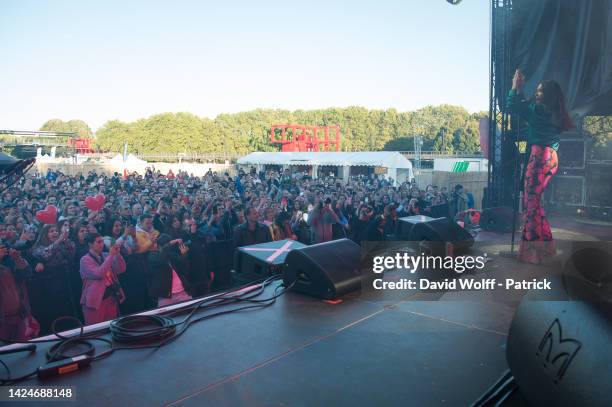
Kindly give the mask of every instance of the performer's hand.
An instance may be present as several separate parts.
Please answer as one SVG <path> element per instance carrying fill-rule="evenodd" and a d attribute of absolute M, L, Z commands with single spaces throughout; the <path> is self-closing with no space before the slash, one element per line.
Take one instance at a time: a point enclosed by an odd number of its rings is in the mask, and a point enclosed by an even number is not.
<path fill-rule="evenodd" d="M 525 79 L 524 76 L 520 70 L 521 69 L 517 69 L 515 72 L 513 79 L 512 89 L 517 90 L 521 90 L 523 87 Z"/>

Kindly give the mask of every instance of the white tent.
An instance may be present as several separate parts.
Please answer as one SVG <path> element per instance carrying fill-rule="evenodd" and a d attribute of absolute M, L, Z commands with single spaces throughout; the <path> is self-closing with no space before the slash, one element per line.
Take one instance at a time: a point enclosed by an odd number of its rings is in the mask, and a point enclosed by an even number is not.
<path fill-rule="evenodd" d="M 387 169 L 387 177 L 401 182 L 405 179 L 409 180 L 413 178 L 412 164 L 408 159 L 398 152 L 255 152 L 239 159 L 237 163 L 240 165 L 279 165 L 283 166 L 302 165 L 311 165 L 315 168 L 321 166 L 336 166 L 346 168 L 343 171 L 344 176 L 348 177 L 348 168 L 355 166 L 380 167 Z"/>
<path fill-rule="evenodd" d="M 118 154 L 110 160 L 112 164 L 116 166 L 116 167 L 127 168 L 128 170 L 132 170 L 132 168 L 137 168 L 142 167 L 147 165 L 147 161 L 141 160 L 136 156 L 132 154 L 128 154 L 126 162 L 124 162 L 122 154 Z"/>

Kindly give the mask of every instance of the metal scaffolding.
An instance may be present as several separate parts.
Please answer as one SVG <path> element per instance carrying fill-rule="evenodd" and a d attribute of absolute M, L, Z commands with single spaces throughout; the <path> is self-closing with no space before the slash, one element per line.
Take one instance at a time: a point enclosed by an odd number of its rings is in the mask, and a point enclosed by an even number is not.
<path fill-rule="evenodd" d="M 487 207 L 507 205 L 512 206 L 514 160 L 518 159 L 513 137 L 510 133 L 509 121 L 510 117 L 505 108 L 506 96 L 511 84 L 512 69 L 510 65 L 510 30 L 512 7 L 512 0 L 492 0 L 491 5 L 490 80 L 489 131 L 489 155 L 487 201 Z"/>

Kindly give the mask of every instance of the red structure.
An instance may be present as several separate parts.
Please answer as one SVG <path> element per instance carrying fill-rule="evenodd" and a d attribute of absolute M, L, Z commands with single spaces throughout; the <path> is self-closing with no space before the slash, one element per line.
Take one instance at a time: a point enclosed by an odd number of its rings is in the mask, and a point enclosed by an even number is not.
<path fill-rule="evenodd" d="M 339 127 L 334 125 L 328 126 L 306 126 L 295 124 L 276 124 L 271 126 L 270 136 L 272 144 L 281 144 L 281 152 L 300 152 L 323 151 L 340 151 L 340 131 Z M 330 130 L 335 133 L 330 139 Z M 280 140 L 277 136 L 280 135 Z"/>
<path fill-rule="evenodd" d="M 91 145 L 92 139 L 90 138 L 69 138 L 68 141 L 68 146 L 75 148 L 77 154 L 84 154 L 93 153 L 94 151 Z"/>

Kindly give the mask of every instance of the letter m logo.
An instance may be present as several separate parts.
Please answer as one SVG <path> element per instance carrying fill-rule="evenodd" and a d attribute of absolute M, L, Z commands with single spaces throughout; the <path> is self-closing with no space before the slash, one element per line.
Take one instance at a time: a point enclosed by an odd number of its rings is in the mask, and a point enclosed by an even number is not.
<path fill-rule="evenodd" d="M 548 370 L 554 379 L 554 383 L 558 383 L 563 377 L 573 359 L 581 348 L 582 344 L 577 340 L 567 338 L 563 339 L 561 322 L 556 318 L 544 335 L 538 347 L 536 355 L 541 361 L 546 370 Z"/>

